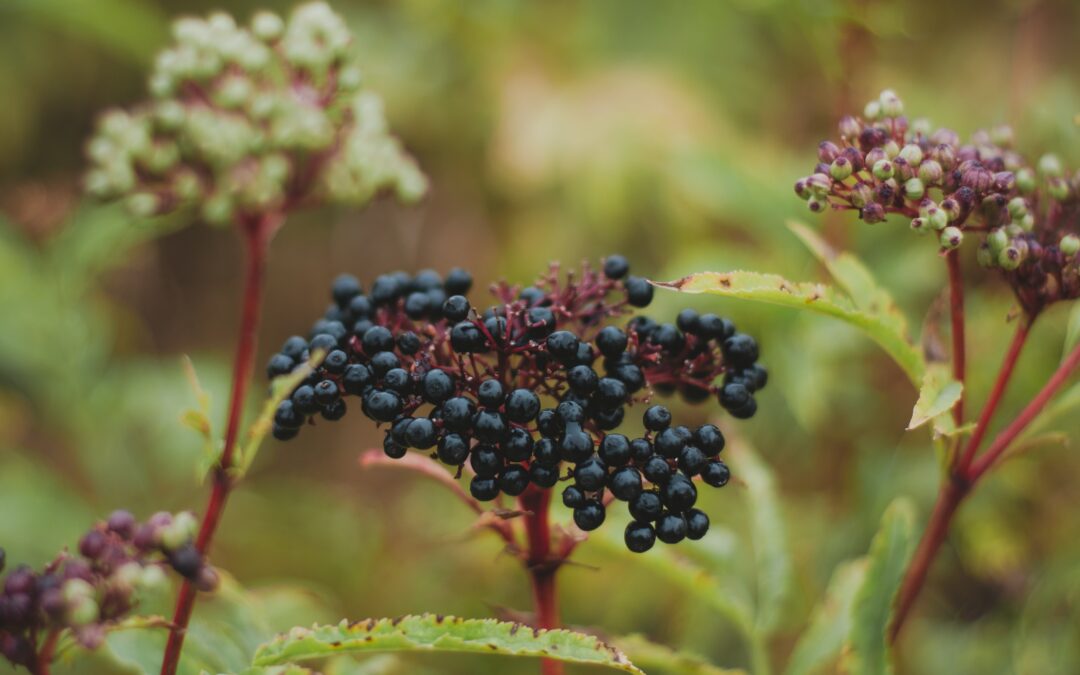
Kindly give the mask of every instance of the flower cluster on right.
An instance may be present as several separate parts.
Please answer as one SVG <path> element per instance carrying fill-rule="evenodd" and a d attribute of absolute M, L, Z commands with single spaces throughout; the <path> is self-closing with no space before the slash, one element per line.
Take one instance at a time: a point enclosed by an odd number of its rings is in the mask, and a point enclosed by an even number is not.
<path fill-rule="evenodd" d="M 935 234 L 943 250 L 959 248 L 968 234 L 979 237 L 978 260 L 983 267 L 1001 269 L 1027 313 L 1034 314 L 1055 301 L 1080 297 L 1080 173 L 1067 174 L 1057 156 L 1045 155 L 1034 166 L 1013 149 L 1013 132 L 1006 126 L 976 133 L 964 144 L 956 132 L 945 128 L 933 129 L 926 120 L 907 120 L 901 98 L 887 90 L 865 106 L 862 116 L 846 116 L 839 121 L 839 142 L 822 141 L 814 173 L 796 182 L 795 191 L 814 213 L 830 208 L 857 211 L 862 221 L 880 223 L 892 214 L 904 216 L 916 232 Z"/>

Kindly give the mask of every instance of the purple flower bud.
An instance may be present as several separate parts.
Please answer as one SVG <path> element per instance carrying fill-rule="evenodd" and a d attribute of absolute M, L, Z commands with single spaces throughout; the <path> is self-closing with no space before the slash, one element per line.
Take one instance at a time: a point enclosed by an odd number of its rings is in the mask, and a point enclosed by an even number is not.
<path fill-rule="evenodd" d="M 934 186 L 940 184 L 944 173 L 941 165 L 937 160 L 930 159 L 922 162 L 918 169 L 918 177 L 925 184 L 929 186 Z"/>
<path fill-rule="evenodd" d="M 885 218 L 885 212 L 884 208 L 880 203 L 872 202 L 862 208 L 860 215 L 863 220 L 868 223 L 875 223 L 883 221 Z"/>
<path fill-rule="evenodd" d="M 143 551 L 149 551 L 158 547 L 159 541 L 158 529 L 148 523 L 137 526 L 134 532 L 132 540 L 134 545 L 139 549 Z"/>
<path fill-rule="evenodd" d="M 931 144 L 939 145 L 957 146 L 960 142 L 959 135 L 953 130 L 945 128 L 940 128 L 933 133 L 930 137 Z"/>
<path fill-rule="evenodd" d="M 947 171 L 953 168 L 956 162 L 956 153 L 954 147 L 947 144 L 937 144 L 931 151 L 931 158 L 935 160 Z"/>
<path fill-rule="evenodd" d="M 864 152 L 868 152 L 872 149 L 884 145 L 888 140 L 888 133 L 883 129 L 872 127 L 868 127 L 861 132 L 859 138 L 859 146 Z M 868 161 L 867 165 L 871 165 Z"/>
<path fill-rule="evenodd" d="M 864 183 L 860 183 L 851 189 L 850 200 L 851 204 L 857 208 L 862 208 L 872 201 L 874 197 L 874 192 L 870 185 Z"/>
<path fill-rule="evenodd" d="M 35 576 L 33 572 L 28 566 L 20 565 L 9 574 L 5 582 L 4 587 L 5 592 L 9 594 L 28 593 L 34 588 Z"/>
<path fill-rule="evenodd" d="M 994 175 L 979 162 L 975 161 L 966 162 L 959 167 L 961 174 L 960 181 L 962 185 L 970 188 L 977 194 L 985 193 L 989 191 L 993 185 L 994 181 Z"/>
<path fill-rule="evenodd" d="M 821 142 L 818 147 L 818 157 L 820 161 L 825 164 L 831 164 L 837 157 L 840 153 L 840 149 L 835 143 L 826 140 Z"/>
<path fill-rule="evenodd" d="M 888 161 L 888 157 L 883 148 L 878 147 L 872 149 L 866 153 L 864 160 L 865 167 L 874 167 L 879 162 L 884 161 Z"/>
<path fill-rule="evenodd" d="M 133 533 L 136 520 L 133 514 L 125 510 L 115 510 L 109 517 L 107 523 L 108 529 L 125 539 L 129 539 Z"/>
<path fill-rule="evenodd" d="M 840 137 L 846 140 L 853 140 L 859 137 L 862 131 L 862 124 L 853 116 L 843 116 L 838 125 Z"/>
<path fill-rule="evenodd" d="M 97 559 L 105 550 L 108 545 L 108 540 L 105 534 L 97 530 L 92 530 L 85 535 L 80 541 L 79 546 L 80 553 L 85 557 L 92 560 Z"/>
<path fill-rule="evenodd" d="M 806 179 L 799 179 L 794 185 L 794 190 L 797 196 L 804 200 L 809 198 L 810 194 L 806 186 Z"/>
<path fill-rule="evenodd" d="M 850 164 L 853 170 L 857 172 L 864 167 L 863 157 L 863 153 L 854 147 L 847 147 L 842 150 L 842 155 Z"/>

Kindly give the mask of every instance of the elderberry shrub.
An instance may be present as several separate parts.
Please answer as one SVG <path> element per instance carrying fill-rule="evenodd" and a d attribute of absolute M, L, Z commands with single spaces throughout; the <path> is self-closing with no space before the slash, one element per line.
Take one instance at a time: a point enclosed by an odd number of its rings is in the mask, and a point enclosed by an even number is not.
<path fill-rule="evenodd" d="M 42 660 L 52 655 L 38 653 L 39 644 L 47 635 L 68 631 L 77 643 L 90 650 L 103 642 L 108 628 L 122 619 L 136 606 L 138 590 L 162 585 L 165 581 L 164 568 L 170 568 L 202 590 L 212 590 L 218 583 L 216 572 L 205 561 L 192 542 L 198 523 L 190 513 L 157 513 L 141 524 L 128 511 L 113 512 L 106 521 L 97 524 L 80 539 L 77 554 L 62 553 L 38 572 L 25 565 L 18 565 L 7 574 L 0 592 L 0 653 L 13 664 L 38 672 Z M 0 548 L 0 573 L 4 568 L 6 554 Z"/>
<path fill-rule="evenodd" d="M 670 410 L 655 404 L 643 411 L 644 435 L 633 439 L 617 432 L 631 404 L 648 401 L 652 392 L 679 393 L 692 403 L 713 397 L 735 418 L 750 418 L 758 410 L 754 394 L 767 384 L 767 370 L 758 364 L 759 344 L 725 318 L 684 309 L 676 323 L 659 323 L 641 314 L 618 326 L 618 319 L 651 301 L 652 285 L 631 274 L 625 257 L 609 256 L 599 272 L 585 264 L 580 273 L 561 277 L 556 264 L 533 285 L 522 288 L 501 283 L 493 287 L 496 304 L 481 309 L 467 299 L 473 278 L 458 268 L 443 278 L 435 272 L 381 274 L 366 291 L 357 278 L 346 274 L 333 281 L 330 306 L 305 337 L 290 336 L 266 367 L 270 378 L 289 372 L 319 349 L 326 355 L 321 364 L 277 409 L 272 432 L 277 439 L 290 440 L 317 417 L 333 421 L 345 415 L 347 397 L 357 397 L 362 413 L 386 427 L 383 449 L 390 458 L 402 458 L 409 448 L 424 451 L 461 472 L 471 469 L 470 494 L 479 501 L 519 495 L 529 489 L 553 489 L 560 480 L 569 482 L 562 496 L 578 527 L 588 532 L 602 525 L 611 500 L 627 501 L 633 519 L 624 536 L 631 551 L 646 552 L 658 538 L 666 544 L 705 536 L 709 517 L 695 508 L 698 483 L 721 488 L 731 475 L 719 455 L 726 443 L 720 429 L 708 423 L 695 429 L 675 424 Z"/>

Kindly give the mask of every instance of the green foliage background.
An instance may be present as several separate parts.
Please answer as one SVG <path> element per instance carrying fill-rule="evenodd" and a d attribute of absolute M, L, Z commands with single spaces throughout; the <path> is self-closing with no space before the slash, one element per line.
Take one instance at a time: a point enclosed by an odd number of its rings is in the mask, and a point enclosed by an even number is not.
<path fill-rule="evenodd" d="M 363 212 L 327 211 L 296 216 L 274 242 L 260 360 L 292 332 L 303 332 L 324 307 L 328 285 L 338 270 L 368 278 L 395 269 L 469 267 L 480 281 L 505 276 L 524 282 L 552 258 L 570 264 L 616 251 L 630 255 L 636 271 L 659 280 L 703 270 L 755 269 L 799 280 L 824 279 L 819 265 L 784 220 L 804 216 L 790 185 L 813 166 L 817 141 L 833 134 L 834 119 L 890 86 L 903 96 L 908 110 L 964 132 L 1004 121 L 1015 126 L 1022 150 L 1055 152 L 1080 165 L 1080 7 L 1069 1 L 689 0 L 335 2 L 347 15 L 371 85 L 387 99 L 388 116 L 434 187 L 419 208 L 401 208 L 388 199 Z M 97 110 L 141 99 L 148 65 L 175 14 L 209 11 L 216 3 L 144 0 L 8 0 L 0 6 L 0 541 L 10 558 L 40 565 L 97 519 L 119 506 L 141 513 L 201 507 L 205 493 L 194 473 L 201 439 L 179 423 L 179 413 L 194 403 L 179 360 L 191 354 L 220 419 L 238 303 L 238 242 L 228 232 L 175 221 L 131 224 L 119 210 L 84 203 L 77 194 L 83 143 Z M 773 381 L 749 424 L 722 421 L 757 448 L 779 498 L 765 517 L 745 498 L 751 478 L 707 497 L 716 527 L 691 560 L 716 575 L 715 587 L 696 584 L 691 570 L 623 554 L 602 536 L 580 548 L 579 566 L 561 574 L 564 620 L 606 635 L 639 633 L 724 667 L 785 663 L 837 567 L 866 553 L 887 505 L 900 494 L 914 500 L 916 529 L 924 522 L 937 484 L 936 459 L 925 430 L 904 433 L 916 395 L 901 370 L 853 328 L 813 314 L 705 296 L 659 294 L 655 315 L 670 317 L 686 302 L 730 315 L 760 338 Z M 261 592 L 257 612 L 267 631 L 318 621 L 427 612 L 482 618 L 530 606 L 523 573 L 496 540 L 470 531 L 470 514 L 438 487 L 399 472 L 361 472 L 355 457 L 379 439 L 359 415 L 321 426 L 288 445 L 270 442 L 229 506 L 212 559 L 247 587 Z M 1077 440 L 1078 426 L 1067 414 L 1064 435 L 1006 465 L 963 508 L 899 652 L 899 673 L 1055 674 L 1080 672 L 1080 462 L 1064 440 Z M 909 235 L 902 223 L 862 226 L 838 214 L 820 222 L 829 241 L 858 254 L 892 292 L 916 330 L 933 325 L 944 269 L 928 242 Z M 981 402 L 1010 332 L 1007 288 L 968 261 L 972 403 Z M 1056 308 L 1038 327 L 1005 402 L 1013 411 L 1035 391 L 1060 358 L 1068 309 Z M 535 672 L 535 664 L 490 657 L 412 657 L 400 663 L 375 659 L 366 672 L 496 673 Z M 753 651 L 741 634 L 754 631 L 728 610 L 745 593 L 764 603 L 756 618 L 773 637 Z M 792 560 L 765 567 L 787 581 L 759 580 L 751 541 L 762 549 L 788 548 Z M 115 672 L 103 659 L 58 669 L 64 672 Z M 230 2 L 236 14 L 283 2 Z M 762 517 L 782 520 L 762 547 Z M 719 410 L 679 410 L 687 421 Z"/>

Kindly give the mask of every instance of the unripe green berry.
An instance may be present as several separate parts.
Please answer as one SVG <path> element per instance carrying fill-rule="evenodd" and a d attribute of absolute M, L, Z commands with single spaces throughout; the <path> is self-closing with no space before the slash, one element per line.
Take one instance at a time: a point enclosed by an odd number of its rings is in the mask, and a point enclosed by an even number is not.
<path fill-rule="evenodd" d="M 1035 190 L 1036 186 L 1036 177 L 1034 172 L 1029 168 L 1024 167 L 1016 171 L 1016 184 L 1019 191 L 1024 194 L 1029 194 Z"/>
<path fill-rule="evenodd" d="M 1035 222 L 1034 214 L 1028 213 L 1018 220 L 1017 223 L 1024 232 L 1031 232 L 1034 230 Z"/>
<path fill-rule="evenodd" d="M 275 13 L 268 11 L 259 11 L 252 18 L 252 33 L 261 40 L 268 42 L 274 41 L 280 37 L 284 29 L 284 21 Z"/>
<path fill-rule="evenodd" d="M 100 612 L 97 602 L 92 597 L 85 597 L 73 601 L 68 604 L 67 610 L 65 615 L 68 622 L 73 626 L 85 626 L 93 623 L 98 620 Z"/>
<path fill-rule="evenodd" d="M 883 159 L 876 162 L 873 166 L 873 175 L 880 180 L 887 180 L 893 176 L 894 172 L 894 168 L 892 163 L 886 159 Z"/>
<path fill-rule="evenodd" d="M 873 191 L 871 187 L 865 183 L 860 183 L 851 190 L 849 198 L 851 204 L 857 208 L 862 208 L 872 201 L 873 197 Z"/>
<path fill-rule="evenodd" d="M 168 578 L 164 571 L 157 565 L 152 564 L 144 567 L 138 585 L 142 588 L 150 590 L 159 589 L 163 588 L 168 585 Z"/>
<path fill-rule="evenodd" d="M 1073 256 L 1080 252 L 1080 237 L 1074 234 L 1069 234 L 1062 238 L 1059 244 L 1059 248 L 1064 255 L 1068 256 Z"/>
<path fill-rule="evenodd" d="M 76 578 L 65 581 L 62 588 L 63 599 L 68 602 L 75 602 L 79 600 L 94 597 L 95 591 L 92 585 L 83 579 Z"/>
<path fill-rule="evenodd" d="M 991 231 L 988 236 L 986 242 L 989 247 L 992 254 L 996 256 L 1000 254 L 1009 244 L 1009 237 L 1002 228 L 998 228 Z"/>
<path fill-rule="evenodd" d="M 921 234 L 926 234 L 929 230 L 928 224 L 925 218 L 919 217 L 911 219 L 910 225 L 911 229 Z"/>
<path fill-rule="evenodd" d="M 814 213 L 820 213 L 825 210 L 827 203 L 826 199 L 816 196 L 811 196 L 807 201 L 807 205 L 810 211 Z"/>
<path fill-rule="evenodd" d="M 118 585 L 127 589 L 133 589 L 138 587 L 141 581 L 143 571 L 143 567 L 139 563 L 132 561 L 124 564 L 115 571 L 112 576 L 112 580 Z"/>
<path fill-rule="evenodd" d="M 832 178 L 838 181 L 842 181 L 848 178 L 852 173 L 852 166 L 850 161 L 845 157 L 842 156 L 834 159 L 830 166 L 830 174 Z"/>
<path fill-rule="evenodd" d="M 900 147 L 896 141 L 889 139 L 882 147 L 886 155 L 890 160 L 895 159 L 899 156 L 900 151 Z"/>
<path fill-rule="evenodd" d="M 864 108 L 863 116 L 868 120 L 872 121 L 878 119 L 882 113 L 882 107 L 880 101 L 869 101 Z"/>
<path fill-rule="evenodd" d="M 922 198 L 925 191 L 925 187 L 922 181 L 918 178 L 911 178 L 904 183 L 904 192 L 907 199 L 914 200 L 918 200 Z"/>
<path fill-rule="evenodd" d="M 994 266 L 996 259 L 987 243 L 982 243 L 977 250 L 976 258 L 979 265 L 985 268 L 990 268 Z"/>
<path fill-rule="evenodd" d="M 1048 180 L 1047 189 L 1047 193 L 1054 199 L 1058 201 L 1063 201 L 1067 199 L 1070 191 L 1068 183 L 1064 179 L 1057 177 L 1053 177 Z"/>
<path fill-rule="evenodd" d="M 937 161 L 932 159 L 923 161 L 919 166 L 917 176 L 927 185 L 936 185 L 940 183 L 944 174 L 942 167 Z"/>
<path fill-rule="evenodd" d="M 915 135 L 925 137 L 929 136 L 932 131 L 932 125 L 930 120 L 924 117 L 920 117 L 911 121 L 910 126 L 911 132 Z"/>
<path fill-rule="evenodd" d="M 998 263 L 1003 269 L 1011 271 L 1017 269 L 1020 265 L 1023 259 L 1023 255 L 1018 247 L 1014 245 L 1011 245 L 1002 250 L 998 257 Z"/>
<path fill-rule="evenodd" d="M 901 150 L 899 156 L 902 158 L 912 166 L 919 166 L 923 160 L 923 152 L 920 146 L 913 144 L 906 144 Z"/>
<path fill-rule="evenodd" d="M 990 140 L 996 145 L 1006 148 L 1011 147 L 1014 142 L 1014 133 L 1011 127 L 1007 125 L 998 125 L 991 130 L 990 135 Z"/>
<path fill-rule="evenodd" d="M 881 107 L 881 112 L 887 117 L 898 117 L 902 115 L 904 108 L 901 100 L 893 90 L 885 90 L 880 95 L 879 99 Z"/>
<path fill-rule="evenodd" d="M 130 214 L 137 218 L 148 218 L 156 214 L 158 210 L 160 202 L 158 197 L 152 193 L 143 192 L 129 195 L 125 200 L 125 206 Z"/>
<path fill-rule="evenodd" d="M 1015 197 L 1009 201 L 1007 206 L 1010 216 L 1014 219 L 1021 218 L 1028 213 L 1027 201 L 1022 197 Z"/>
<path fill-rule="evenodd" d="M 941 231 L 940 242 L 942 247 L 948 249 L 955 249 L 959 247 L 963 240 L 963 233 L 958 227 L 950 226 Z"/>
<path fill-rule="evenodd" d="M 942 208 L 933 208 L 928 211 L 927 219 L 929 224 L 934 230 L 943 231 L 947 226 L 949 221 L 947 213 Z"/>
<path fill-rule="evenodd" d="M 1055 154 L 1046 154 L 1041 157 L 1038 162 L 1038 170 L 1041 175 L 1048 177 L 1060 177 L 1064 170 L 1060 159 Z"/>

